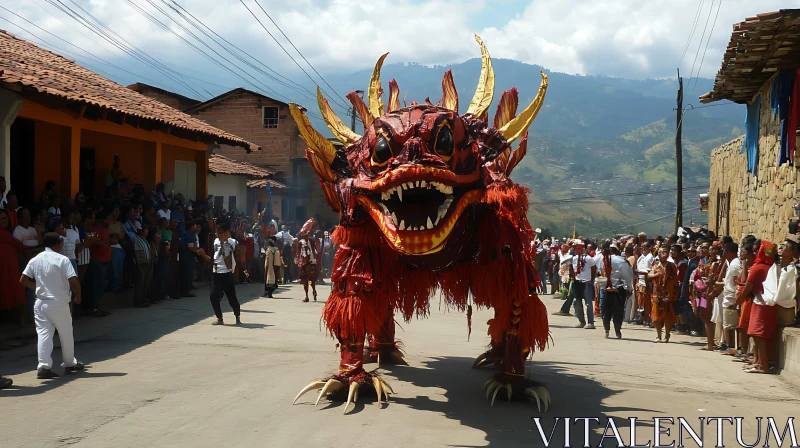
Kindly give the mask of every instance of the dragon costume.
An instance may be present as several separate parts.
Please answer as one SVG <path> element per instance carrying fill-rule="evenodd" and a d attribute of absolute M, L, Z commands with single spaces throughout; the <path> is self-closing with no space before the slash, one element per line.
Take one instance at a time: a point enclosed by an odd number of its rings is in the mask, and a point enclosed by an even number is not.
<path fill-rule="evenodd" d="M 482 68 L 476 93 L 464 115 L 458 114 L 459 102 L 451 71 L 444 73 L 442 100 L 434 105 L 427 98 L 423 104 L 400 105 L 398 85 L 394 79 L 389 83 L 388 105 L 383 104 L 380 70 L 387 53 L 379 59 L 371 76 L 367 104 L 354 92 L 347 95 L 364 124 L 363 136 L 351 131 L 334 113 L 318 88 L 318 104 L 325 122 L 344 147 L 340 150 L 311 126 L 301 106 L 290 104 L 291 113 L 307 146 L 306 155 L 320 182 L 328 204 L 340 214 L 340 225 L 331 237 L 339 247 L 334 260 L 332 291 L 324 307 L 323 318 L 329 333 L 339 341 L 341 359 L 338 374 L 306 385 L 295 399 L 312 390 L 320 390 L 317 400 L 346 395 L 345 413 L 364 387 L 376 390 L 379 402 L 394 391 L 377 373 L 364 370 L 365 361 L 405 363 L 396 343 L 394 315 L 399 312 L 406 321 L 429 314 L 431 296 L 438 291 L 450 306 L 467 313 L 471 329 L 471 299 L 476 306 L 494 308 L 494 318 L 487 323 L 492 347 L 475 361 L 474 367 L 492 365 L 499 371 L 483 385 L 493 405 L 498 392 L 509 400 L 532 398 L 547 408 L 550 400 L 547 388 L 525 377 L 525 359 L 535 350 L 544 350 L 549 336 L 546 310 L 536 293 L 540 283 L 533 265 L 532 231 L 526 216 L 528 202 L 526 189 L 510 181 L 509 174 L 526 154 L 527 130 L 543 104 L 548 81 L 544 72 L 537 97 L 517 116 L 518 92 L 514 89 L 503 92 L 491 126 L 486 115 L 494 94 L 494 73 L 490 56 L 482 41 L 476 36 L 482 52 Z M 510 144 L 519 139 L 516 151 Z"/>

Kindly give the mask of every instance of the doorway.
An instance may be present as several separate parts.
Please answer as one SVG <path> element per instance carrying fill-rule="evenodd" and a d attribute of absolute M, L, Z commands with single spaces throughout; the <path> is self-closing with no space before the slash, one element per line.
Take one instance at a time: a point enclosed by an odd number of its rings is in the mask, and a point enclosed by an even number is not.
<path fill-rule="evenodd" d="M 29 207 L 36 205 L 34 182 L 35 121 L 26 119 L 18 118 L 11 124 L 10 141 L 11 150 L 10 155 L 11 177 L 8 189 L 16 193 L 20 206 Z"/>
<path fill-rule="evenodd" d="M 96 180 L 95 157 L 95 148 L 80 148 L 80 165 L 79 176 L 80 190 L 87 198 L 93 200 L 96 196 Z"/>

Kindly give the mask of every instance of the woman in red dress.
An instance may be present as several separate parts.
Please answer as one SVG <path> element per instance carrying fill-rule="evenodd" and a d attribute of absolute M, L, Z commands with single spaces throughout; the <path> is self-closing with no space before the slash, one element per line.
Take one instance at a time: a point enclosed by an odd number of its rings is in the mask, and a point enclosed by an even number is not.
<path fill-rule="evenodd" d="M 21 271 L 19 264 L 19 252 L 24 251 L 25 247 L 20 241 L 13 237 L 10 229 L 9 216 L 5 210 L 0 210 L 0 311 L 7 311 L 26 305 L 26 300 L 24 288 L 19 282 Z"/>
<path fill-rule="evenodd" d="M 764 291 L 763 284 L 767 277 L 769 270 L 775 262 L 777 254 L 777 245 L 766 240 L 761 240 L 761 244 L 753 266 L 749 271 L 746 283 L 742 295 L 754 295 L 755 297 L 751 306 L 750 317 L 747 333 L 753 338 L 755 346 L 754 366 L 746 372 L 750 373 L 770 373 L 768 347 L 768 343 L 774 335 L 777 324 L 777 309 L 773 306 L 769 306 L 758 302 Z"/>

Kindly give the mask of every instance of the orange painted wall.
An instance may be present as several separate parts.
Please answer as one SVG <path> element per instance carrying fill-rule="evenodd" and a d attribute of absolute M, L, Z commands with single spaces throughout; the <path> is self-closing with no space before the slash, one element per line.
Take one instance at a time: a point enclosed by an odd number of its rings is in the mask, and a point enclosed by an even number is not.
<path fill-rule="evenodd" d="M 196 162 L 196 154 L 198 151 L 187 148 L 164 144 L 162 147 L 162 164 L 161 181 L 165 183 L 174 180 L 175 176 L 175 161 L 179 160 Z"/>
<path fill-rule="evenodd" d="M 95 148 L 96 192 L 104 192 L 106 187 L 106 177 L 112 168 L 114 154 L 120 154 L 120 169 L 132 184 L 142 183 L 147 190 L 151 189 L 155 186 L 146 175 L 146 163 L 153 163 L 146 156 L 149 143 L 141 140 L 92 131 L 82 130 L 81 135 L 81 148 Z"/>
<path fill-rule="evenodd" d="M 63 195 L 69 196 L 69 186 L 66 179 L 62 180 L 62 162 L 66 164 L 67 160 L 62 160 L 63 145 L 69 143 L 63 141 L 64 136 L 64 132 L 68 132 L 69 128 L 37 120 L 35 123 L 34 188 L 35 198 L 39 197 L 45 189 L 45 185 L 48 180 L 56 180 L 56 190 Z"/>

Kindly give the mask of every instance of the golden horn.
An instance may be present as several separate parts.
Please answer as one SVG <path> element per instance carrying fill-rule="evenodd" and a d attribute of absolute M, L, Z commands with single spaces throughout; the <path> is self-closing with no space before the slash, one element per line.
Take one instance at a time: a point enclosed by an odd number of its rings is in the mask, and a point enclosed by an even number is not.
<path fill-rule="evenodd" d="M 357 134 L 346 126 L 333 111 L 328 102 L 323 96 L 320 88 L 317 86 L 317 98 L 320 111 L 325 122 L 328 127 L 337 139 L 348 146 L 362 137 Z"/>
<path fill-rule="evenodd" d="M 504 125 L 504 126 L 497 131 L 510 143 L 520 137 L 528 128 L 535 118 L 542 106 L 548 85 L 548 77 L 543 71 L 541 73 L 542 80 L 537 94 L 533 101 L 516 117 Z"/>
<path fill-rule="evenodd" d="M 312 127 L 301 106 L 293 103 L 289 103 L 290 112 L 296 123 L 302 138 L 307 144 L 307 157 L 312 167 L 319 177 L 326 181 L 334 181 L 334 176 L 331 165 L 336 157 L 336 150 L 333 144 Z"/>
<path fill-rule="evenodd" d="M 368 92 L 369 108 L 371 115 L 375 118 L 382 116 L 384 113 L 384 106 L 381 97 L 383 91 L 381 87 L 380 72 L 383 62 L 389 53 L 385 53 L 380 57 L 375 66 L 373 72 L 370 82 Z"/>
<path fill-rule="evenodd" d="M 483 42 L 479 36 L 475 34 L 475 38 L 481 47 L 482 59 L 482 67 L 476 91 L 468 109 L 466 114 L 471 114 L 476 117 L 482 116 L 489 108 L 493 98 L 494 88 L 494 80 L 495 78 L 491 58 Z"/>

